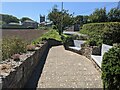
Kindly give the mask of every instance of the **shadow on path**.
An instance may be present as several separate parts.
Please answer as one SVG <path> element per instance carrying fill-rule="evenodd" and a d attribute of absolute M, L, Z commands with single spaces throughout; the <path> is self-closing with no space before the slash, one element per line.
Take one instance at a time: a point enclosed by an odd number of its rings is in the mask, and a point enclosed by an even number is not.
<path fill-rule="evenodd" d="M 39 63 L 38 64 L 35 68 L 31 76 L 24 87 L 25 88 L 32 88 L 32 90 L 36 90 L 36 89 L 38 82 L 38 81 L 41 76 L 42 71 L 45 63 L 46 61 L 47 56 L 50 48 L 47 48 L 45 53 L 43 53 L 43 55 L 40 59 Z"/>

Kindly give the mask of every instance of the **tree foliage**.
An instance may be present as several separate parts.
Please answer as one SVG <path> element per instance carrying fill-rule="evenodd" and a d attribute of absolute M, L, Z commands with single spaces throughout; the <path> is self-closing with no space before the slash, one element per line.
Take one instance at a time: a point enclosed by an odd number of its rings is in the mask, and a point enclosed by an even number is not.
<path fill-rule="evenodd" d="M 48 19 L 53 22 L 54 25 L 56 25 L 57 29 L 58 29 L 60 35 L 63 31 L 65 29 L 65 27 L 69 26 L 73 24 L 73 17 L 72 14 L 70 14 L 68 13 L 68 10 L 62 10 L 61 12 L 57 7 L 57 6 L 55 6 L 52 8 L 52 11 L 48 14 Z M 62 28 L 61 27 L 62 27 Z M 62 30 L 61 30 L 62 29 Z"/>
<path fill-rule="evenodd" d="M 109 11 L 108 16 L 108 21 L 113 22 L 118 22 L 116 21 L 120 22 L 120 9 L 116 8 L 113 8 Z"/>
<path fill-rule="evenodd" d="M 112 8 L 107 14 L 106 9 L 107 8 L 102 8 L 100 9 L 96 9 L 89 17 L 90 22 L 94 23 L 97 22 L 120 22 L 120 9 L 118 8 Z"/>
<path fill-rule="evenodd" d="M 79 24 L 81 27 L 84 23 L 85 24 L 89 22 L 88 20 L 89 16 L 85 15 L 76 15 L 78 16 L 74 17 L 74 24 Z"/>
<path fill-rule="evenodd" d="M 89 23 L 89 17 L 90 16 L 86 15 L 84 16 L 83 17 L 83 22 L 84 24 Z"/>
<path fill-rule="evenodd" d="M 96 9 L 89 17 L 90 21 L 93 22 L 106 22 L 107 21 L 106 8 L 101 9 L 103 8 L 99 9 Z"/>
<path fill-rule="evenodd" d="M 27 17 L 23 17 L 19 20 L 22 22 L 27 21 L 25 20 L 29 20 L 33 21 L 33 20 Z"/>
<path fill-rule="evenodd" d="M 79 15 L 75 17 L 75 23 L 79 24 L 83 24 L 83 16 L 81 15 Z"/>
<path fill-rule="evenodd" d="M 7 24 L 11 22 L 19 23 L 19 19 L 16 17 L 11 15 L 1 14 L 2 18 L 2 21 Z"/>

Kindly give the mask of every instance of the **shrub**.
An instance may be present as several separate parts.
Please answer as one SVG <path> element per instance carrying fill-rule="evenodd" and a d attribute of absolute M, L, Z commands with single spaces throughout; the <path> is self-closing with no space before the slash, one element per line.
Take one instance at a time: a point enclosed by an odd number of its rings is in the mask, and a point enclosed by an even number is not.
<path fill-rule="evenodd" d="M 57 29 L 57 26 L 56 25 L 52 25 L 53 30 L 54 29 Z"/>
<path fill-rule="evenodd" d="M 103 42 L 101 38 L 93 38 L 95 37 L 88 39 L 86 43 L 87 44 L 91 46 L 101 46 L 102 41 Z"/>
<path fill-rule="evenodd" d="M 120 22 L 110 22 L 108 23 L 95 23 L 85 24 L 82 29 L 81 31 L 80 29 L 80 33 L 85 34 L 89 36 L 88 43 L 89 41 L 92 42 L 90 41 L 94 42 L 95 40 L 97 46 L 98 45 L 103 43 L 111 45 L 114 43 L 120 43 Z"/>
<path fill-rule="evenodd" d="M 38 44 L 42 41 L 42 38 L 40 37 L 38 38 L 32 42 L 33 45 L 37 45 Z"/>
<path fill-rule="evenodd" d="M 97 41 L 94 39 L 92 38 L 90 39 L 85 43 L 91 46 L 96 46 L 97 45 Z"/>
<path fill-rule="evenodd" d="M 103 58 L 102 67 L 102 75 L 103 83 L 105 90 L 120 90 L 120 45 L 117 45 L 115 46 L 108 51 L 108 52 L 104 54 Z"/>
<path fill-rule="evenodd" d="M 58 32 L 54 29 L 51 29 L 50 31 L 46 33 L 40 38 L 45 39 L 47 40 L 48 39 L 54 39 L 58 41 L 62 41 L 61 38 L 61 37 Z"/>
<path fill-rule="evenodd" d="M 61 37 L 58 32 L 54 29 L 49 30 L 47 33 L 44 34 L 40 37 L 32 42 L 32 44 L 36 44 L 35 45 L 40 43 L 41 41 L 45 40 L 54 39 L 58 41 L 62 41 L 61 38 Z"/>
<path fill-rule="evenodd" d="M 68 46 L 73 46 L 73 37 L 68 35 L 64 35 L 63 33 L 62 37 L 62 41 L 64 45 L 65 48 L 67 49 Z"/>
<path fill-rule="evenodd" d="M 4 38 L 2 44 L 2 60 L 4 60 L 11 57 L 12 55 L 17 54 L 25 53 L 26 51 L 26 47 L 27 43 L 21 39 L 20 39 L 16 37 L 11 37 L 13 38 Z"/>

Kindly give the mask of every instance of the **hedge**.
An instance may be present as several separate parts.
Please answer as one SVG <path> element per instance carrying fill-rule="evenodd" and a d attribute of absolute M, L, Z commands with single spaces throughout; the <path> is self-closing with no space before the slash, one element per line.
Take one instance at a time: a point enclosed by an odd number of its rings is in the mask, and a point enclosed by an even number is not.
<path fill-rule="evenodd" d="M 92 41 L 92 45 L 94 42 L 94 45 L 98 45 L 102 43 L 108 44 L 111 45 L 114 43 L 120 43 L 120 22 L 108 22 L 104 23 L 92 23 L 83 25 L 82 30 L 81 28 L 80 33 L 85 34 L 89 36 L 89 38 L 88 42 L 91 43 Z"/>
<path fill-rule="evenodd" d="M 120 90 L 120 45 L 117 45 L 115 46 L 108 51 L 108 52 L 104 54 L 102 64 L 102 76 L 104 88 L 104 90 Z"/>

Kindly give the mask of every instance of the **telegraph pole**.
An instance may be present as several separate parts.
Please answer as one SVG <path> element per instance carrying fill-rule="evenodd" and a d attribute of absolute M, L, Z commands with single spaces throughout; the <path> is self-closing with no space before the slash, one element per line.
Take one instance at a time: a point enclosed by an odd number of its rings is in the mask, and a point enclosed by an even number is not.
<path fill-rule="evenodd" d="M 62 1 L 61 10 L 61 14 L 62 12 L 61 19 L 61 32 L 60 33 L 64 32 L 63 31 L 62 28 L 63 30 L 63 15 L 64 17 L 63 12 L 63 3 Z"/>
<path fill-rule="evenodd" d="M 120 9 L 120 2 L 119 0 L 117 8 Z"/>

